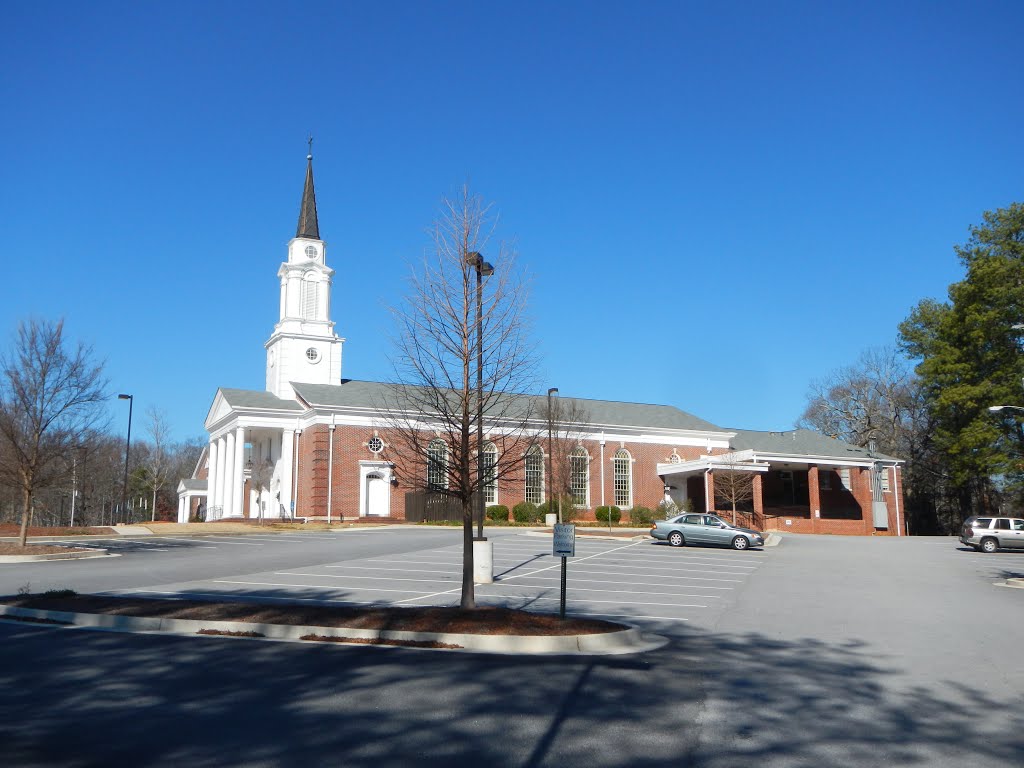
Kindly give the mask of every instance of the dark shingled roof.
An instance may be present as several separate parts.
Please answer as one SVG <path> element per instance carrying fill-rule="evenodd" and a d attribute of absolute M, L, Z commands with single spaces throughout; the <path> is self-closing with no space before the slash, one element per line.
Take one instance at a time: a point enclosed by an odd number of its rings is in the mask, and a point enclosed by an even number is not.
<path fill-rule="evenodd" d="M 314 188 L 312 165 L 312 154 L 307 156 L 307 168 L 304 188 L 297 227 L 296 238 L 320 239 Z"/>
<path fill-rule="evenodd" d="M 588 423 L 593 425 L 624 426 L 720 432 L 727 431 L 672 406 L 570 398 L 560 398 L 563 405 L 567 405 L 571 402 L 577 403 L 585 412 Z M 314 406 L 379 408 L 385 403 L 394 385 L 378 382 L 343 380 L 340 385 L 322 385 L 291 382 L 291 386 L 302 399 Z M 546 411 L 546 395 L 519 395 L 523 402 L 532 406 L 532 411 L 541 419 Z"/>
<path fill-rule="evenodd" d="M 305 410 L 301 405 L 293 400 L 279 398 L 270 392 L 249 390 L 221 388 L 220 392 L 231 407 L 236 408 L 256 408 L 293 411 L 300 412 Z"/>
<path fill-rule="evenodd" d="M 736 450 L 752 449 L 761 453 L 794 454 L 820 456 L 828 456 L 838 458 L 896 460 L 895 458 L 877 452 L 873 453 L 867 450 L 811 430 L 801 429 L 782 431 L 737 430 L 727 430 L 736 433 L 736 437 L 731 441 Z"/>

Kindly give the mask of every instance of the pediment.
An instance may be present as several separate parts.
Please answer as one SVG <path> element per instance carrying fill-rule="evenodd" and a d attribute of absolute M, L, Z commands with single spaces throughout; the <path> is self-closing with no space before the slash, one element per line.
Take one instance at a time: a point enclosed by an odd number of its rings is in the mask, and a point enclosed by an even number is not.
<path fill-rule="evenodd" d="M 213 426 L 230 415 L 234 411 L 224 395 L 222 390 L 218 389 L 204 424 L 207 431 L 212 431 Z"/>

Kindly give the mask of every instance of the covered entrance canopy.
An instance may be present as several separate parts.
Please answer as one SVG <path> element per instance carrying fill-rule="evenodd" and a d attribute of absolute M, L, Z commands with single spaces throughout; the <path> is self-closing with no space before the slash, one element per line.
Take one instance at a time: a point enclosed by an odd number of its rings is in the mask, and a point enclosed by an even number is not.
<path fill-rule="evenodd" d="M 665 486 L 666 500 L 698 512 L 715 511 L 728 519 L 736 511 L 737 523 L 761 529 L 778 529 L 802 532 L 865 533 L 895 528 L 898 536 L 901 531 L 899 460 L 804 430 L 781 432 L 736 431 L 728 453 L 704 455 L 692 461 L 657 464 L 657 471 Z"/>

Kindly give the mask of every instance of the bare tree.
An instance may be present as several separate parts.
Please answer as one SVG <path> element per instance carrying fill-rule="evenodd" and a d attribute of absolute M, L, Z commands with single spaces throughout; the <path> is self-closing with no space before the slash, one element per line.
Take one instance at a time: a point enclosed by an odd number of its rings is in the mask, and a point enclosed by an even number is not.
<path fill-rule="evenodd" d="M 82 435 L 96 428 L 105 415 L 102 405 L 106 397 L 102 363 L 94 362 L 92 349 L 80 343 L 71 349 L 65 344 L 63 320 L 55 322 L 33 319 L 19 324 L 13 350 L 1 360 L 3 378 L 0 382 L 0 441 L 4 442 L 0 455 L 0 479 L 19 488 L 22 498 L 22 514 L 19 544 L 25 546 L 34 497 L 38 491 L 59 480 L 71 451 Z"/>
<path fill-rule="evenodd" d="M 560 521 L 570 520 L 574 507 L 585 505 L 586 499 L 580 497 L 574 480 L 581 472 L 581 462 L 587 462 L 589 457 L 579 455 L 585 433 L 585 426 L 589 420 L 589 414 L 580 401 L 570 398 L 555 397 L 550 399 L 550 413 L 545 406 L 546 417 L 550 426 L 551 438 L 549 446 L 546 434 L 542 438 L 547 456 L 550 476 L 548 483 L 549 495 L 549 511 L 560 515 Z"/>
<path fill-rule="evenodd" d="M 447 495 L 462 506 L 464 545 L 461 606 L 475 608 L 473 573 L 473 500 L 480 481 L 478 453 L 490 441 L 497 449 L 498 462 L 483 471 L 488 482 L 499 482 L 523 464 L 532 400 L 518 395 L 535 385 L 535 359 L 525 320 L 526 288 L 515 265 L 514 250 L 504 242 L 492 243 L 496 218 L 482 200 L 464 187 L 458 197 L 442 201 L 442 214 L 433 227 L 433 252 L 411 275 L 408 295 L 400 306 L 392 309 L 397 325 L 394 386 L 390 388 L 382 406 L 400 475 L 411 485 Z M 488 245 L 494 247 L 487 255 L 495 264 L 493 274 L 482 279 Z M 478 445 L 477 429 L 481 417 L 485 445 Z M 478 366 L 478 340 L 481 345 L 482 364 Z"/>
<path fill-rule="evenodd" d="M 719 502 L 731 507 L 733 525 L 737 525 L 737 512 L 739 506 L 744 506 L 753 500 L 754 482 L 755 473 L 745 468 L 742 457 L 733 452 L 715 458 L 716 464 L 714 475 L 714 504 L 717 509 Z"/>
<path fill-rule="evenodd" d="M 269 490 L 271 481 L 273 476 L 273 464 L 267 459 L 262 459 L 252 468 L 251 480 L 254 489 L 257 495 L 257 509 L 260 525 L 264 525 L 264 502 L 263 498 L 264 492 Z"/>
<path fill-rule="evenodd" d="M 146 430 L 149 437 L 149 444 L 142 466 L 141 480 L 144 486 L 151 494 L 151 520 L 156 521 L 157 501 L 158 492 L 169 482 L 174 464 L 170 439 L 170 429 L 165 412 L 151 406 L 146 413 Z"/>
<path fill-rule="evenodd" d="M 873 442 L 882 453 L 897 453 L 905 436 L 907 422 L 913 408 L 912 387 L 913 376 L 895 349 L 887 347 L 866 350 L 854 365 L 843 367 L 825 378 L 812 383 L 807 407 L 796 424 L 865 448 Z"/>

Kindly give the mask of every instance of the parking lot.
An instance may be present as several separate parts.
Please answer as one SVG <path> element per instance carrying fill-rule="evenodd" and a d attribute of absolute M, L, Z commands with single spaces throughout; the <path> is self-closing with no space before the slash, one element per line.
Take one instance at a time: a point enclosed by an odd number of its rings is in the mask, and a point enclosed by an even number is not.
<path fill-rule="evenodd" d="M 416 548 L 399 552 L 373 547 L 374 551 L 314 565 L 303 564 L 298 554 L 312 545 L 354 540 L 385 542 L 397 532 L 221 535 L 103 540 L 92 545 L 134 559 L 144 558 L 150 564 L 162 556 L 175 560 L 208 556 L 254 564 L 285 559 L 291 564 L 266 570 L 244 570 L 218 577 L 108 590 L 136 594 L 265 600 L 308 600 L 341 604 L 458 605 L 461 593 L 462 549 L 460 531 L 407 531 L 415 537 Z M 690 547 L 676 549 L 652 540 L 589 540 L 578 537 L 575 557 L 568 559 L 567 609 L 572 615 L 633 621 L 662 628 L 684 622 L 708 627 L 727 608 L 770 555 L 770 550 L 739 552 L 728 549 Z M 477 604 L 557 613 L 560 599 L 560 559 L 552 556 L 552 538 L 514 531 L 488 532 L 494 547 L 494 584 L 476 585 Z"/>

